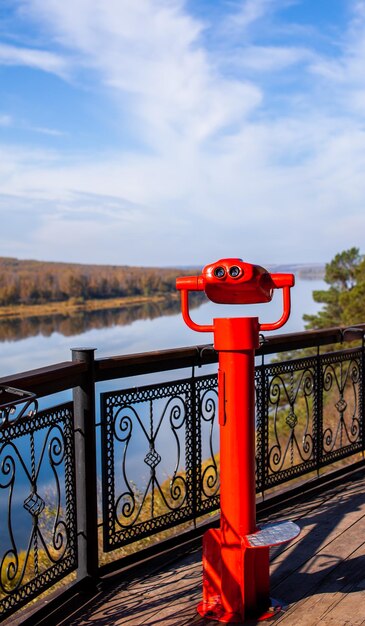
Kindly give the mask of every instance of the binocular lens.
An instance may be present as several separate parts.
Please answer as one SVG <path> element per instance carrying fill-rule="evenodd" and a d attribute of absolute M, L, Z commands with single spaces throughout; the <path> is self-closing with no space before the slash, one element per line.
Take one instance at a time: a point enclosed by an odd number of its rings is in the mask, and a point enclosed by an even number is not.
<path fill-rule="evenodd" d="M 225 269 L 223 267 L 219 266 L 215 268 L 214 273 L 215 277 L 219 278 L 223 278 L 225 275 Z"/>
<path fill-rule="evenodd" d="M 241 269 L 237 266 L 233 266 L 229 269 L 229 273 L 232 278 L 237 278 L 241 273 Z"/>

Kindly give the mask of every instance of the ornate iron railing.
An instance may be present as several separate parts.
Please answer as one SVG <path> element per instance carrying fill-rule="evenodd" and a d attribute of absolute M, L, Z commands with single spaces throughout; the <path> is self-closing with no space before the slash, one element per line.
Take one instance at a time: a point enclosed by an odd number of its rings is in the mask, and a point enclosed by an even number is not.
<path fill-rule="evenodd" d="M 197 518 L 216 509 L 219 505 L 218 494 L 217 441 L 213 434 L 216 423 L 216 377 L 206 376 L 146 387 L 121 392 L 105 393 L 101 395 L 103 439 L 102 451 L 103 461 L 103 510 L 104 550 L 108 551 L 157 532 Z"/>
<path fill-rule="evenodd" d="M 217 429 L 217 377 L 212 375 L 167 384 L 102 394 L 103 454 L 104 516 L 104 549 L 108 551 L 136 540 L 195 518 L 218 507 L 218 470 L 219 460 L 217 441 L 213 434 Z M 257 492 L 261 492 L 319 469 L 363 450 L 363 391 L 362 350 L 349 350 L 273 364 L 263 364 L 256 367 Z M 147 474 L 139 473 L 140 485 L 136 479 L 136 457 L 132 451 L 135 440 L 140 446 L 138 467 L 149 466 Z M 202 439 L 202 424 L 210 424 L 206 437 Z M 166 473 L 157 474 L 163 465 Z M 161 430 L 164 421 L 166 430 Z"/>
<path fill-rule="evenodd" d="M 363 450 L 364 429 L 363 422 L 363 349 L 320 355 L 279 363 L 262 365 L 256 368 L 257 418 L 257 465 L 258 469 L 257 490 L 263 492 L 270 488 L 321 468 Z"/>
<path fill-rule="evenodd" d="M 143 557 L 144 538 L 163 532 L 158 539 L 170 532 L 178 544 L 182 531 L 195 525 L 219 507 L 219 454 L 217 416 L 217 381 L 215 372 L 196 376 L 199 367 L 217 363 L 217 356 L 210 345 L 155 353 L 94 360 L 93 349 L 75 349 L 72 361 L 0 380 L 0 621 L 73 572 L 78 574 L 74 588 L 85 580 L 95 580 L 112 569 Z M 356 348 L 320 353 L 320 345 L 339 343 L 344 337 L 343 329 L 274 337 L 263 344 L 257 353 L 263 360 L 256 366 L 257 490 L 262 493 L 305 475 L 315 475 L 323 468 L 365 451 L 364 407 L 365 356 L 363 337 L 365 325 L 352 330 L 351 339 L 361 339 Z M 74 393 L 73 401 L 39 411 L 37 400 L 54 393 L 72 389 Z M 266 355 L 316 346 L 315 355 L 273 362 Z M 95 401 L 96 384 L 124 378 L 124 389 L 102 392 Z M 136 377 L 152 374 L 158 373 L 158 383 L 136 387 Z M 120 561 L 116 549 L 134 544 L 131 549 L 135 554 Z M 182 377 L 171 380 L 173 370 L 179 370 Z M 112 565 L 101 565 L 107 558 Z M 99 541 L 99 529 L 104 541 Z"/>
<path fill-rule="evenodd" d="M 37 401 L 33 396 L 22 401 L 9 402 L 0 409 L 0 511 L 1 515 L 0 594 L 0 619 L 31 600 L 76 569 L 77 565 L 75 506 L 75 485 L 73 435 L 73 407 L 71 403 L 56 407 L 48 411 L 38 411 Z M 22 391 L 10 389 L 11 393 L 21 395 Z M 4 390 L 9 394 L 9 388 Z"/>

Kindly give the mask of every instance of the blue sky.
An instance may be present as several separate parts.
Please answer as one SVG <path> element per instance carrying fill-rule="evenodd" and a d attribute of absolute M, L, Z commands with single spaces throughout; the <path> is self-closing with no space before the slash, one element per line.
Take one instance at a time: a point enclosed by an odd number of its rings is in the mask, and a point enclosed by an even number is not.
<path fill-rule="evenodd" d="M 0 0 L 0 255 L 49 260 L 142 265 L 203 265 L 224 256 L 237 256 L 256 263 L 325 262 L 338 252 L 354 245 L 364 251 L 365 203 L 365 0 L 100 0 Z"/>

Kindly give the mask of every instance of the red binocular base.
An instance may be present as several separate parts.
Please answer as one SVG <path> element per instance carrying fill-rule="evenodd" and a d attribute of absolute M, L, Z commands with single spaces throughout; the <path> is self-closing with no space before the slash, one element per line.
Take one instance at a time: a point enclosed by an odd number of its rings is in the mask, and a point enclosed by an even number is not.
<path fill-rule="evenodd" d="M 220 598 L 217 598 L 217 602 L 209 604 L 203 601 L 197 606 L 197 612 L 204 618 L 222 622 L 225 623 L 237 623 L 242 624 L 242 618 L 229 613 L 224 612 L 220 603 Z M 282 609 L 282 604 L 277 600 L 270 598 L 269 608 L 263 613 L 252 617 L 258 622 L 268 620 L 276 616 Z"/>
<path fill-rule="evenodd" d="M 235 543 L 225 541 L 224 522 L 221 529 L 212 529 L 205 533 L 203 543 L 203 600 L 196 608 L 200 616 L 225 623 L 242 623 L 244 615 L 262 621 L 276 615 L 282 606 L 269 597 L 269 548 L 290 541 L 299 535 L 300 529 L 296 524 L 290 521 L 285 521 L 266 524 L 259 526 L 257 532 L 238 538 Z M 233 610 L 227 610 L 227 606 Z"/>

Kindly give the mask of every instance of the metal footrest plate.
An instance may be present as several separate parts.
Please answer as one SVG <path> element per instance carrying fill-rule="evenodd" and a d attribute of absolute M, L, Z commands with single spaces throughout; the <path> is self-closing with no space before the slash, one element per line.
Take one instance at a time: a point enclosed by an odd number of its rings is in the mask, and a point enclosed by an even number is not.
<path fill-rule="evenodd" d="M 299 535 L 300 529 L 298 525 L 290 521 L 284 521 L 282 522 L 277 522 L 260 525 L 257 532 L 243 537 L 243 540 L 247 547 L 258 548 L 269 547 L 282 544 L 292 540 Z"/>

